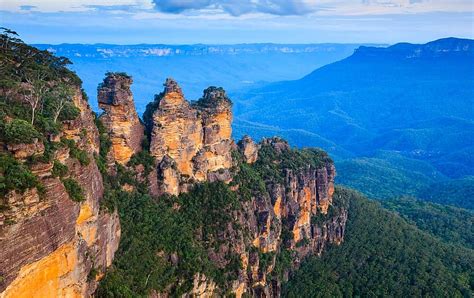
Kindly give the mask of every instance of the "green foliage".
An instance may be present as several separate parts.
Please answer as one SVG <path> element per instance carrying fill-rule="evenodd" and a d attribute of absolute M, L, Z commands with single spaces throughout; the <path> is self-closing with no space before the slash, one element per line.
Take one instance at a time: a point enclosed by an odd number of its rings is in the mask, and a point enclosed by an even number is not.
<path fill-rule="evenodd" d="M 258 171 L 252 166 L 244 162 L 241 153 L 237 151 L 233 151 L 232 154 L 233 159 L 237 164 L 238 168 L 234 169 L 235 175 L 230 185 L 239 187 L 239 191 L 238 191 L 240 198 L 244 201 L 250 200 L 255 194 L 263 194 L 266 190 L 265 181 L 260 175 Z"/>
<path fill-rule="evenodd" d="M 236 209 L 239 203 L 235 194 L 223 183 L 207 183 L 198 185 L 191 191 L 178 197 L 161 196 L 157 201 L 145 194 L 135 192 L 130 194 L 120 191 L 111 191 L 106 198 L 111 205 L 117 204 L 121 220 L 122 232 L 121 243 L 112 267 L 107 273 L 97 292 L 99 297 L 107 297 L 113 294 L 128 297 L 147 296 L 151 289 L 156 289 L 162 291 L 169 285 L 175 285 L 170 291 L 173 296 L 179 295 L 189 290 L 192 286 L 191 282 L 195 273 L 200 272 L 211 278 L 221 285 L 234 278 L 240 266 L 239 256 L 230 255 L 226 256 L 228 262 L 225 267 L 219 268 L 208 259 L 208 249 L 215 249 L 216 245 L 224 240 L 218 237 L 218 232 L 232 220 L 232 211 Z M 175 255 L 178 262 L 172 263 L 170 256 Z"/>
<path fill-rule="evenodd" d="M 30 188 L 39 187 L 40 183 L 35 175 L 24 165 L 18 161 L 12 156 L 8 154 L 0 154 L 0 195 L 3 197 L 9 190 L 14 190 L 22 192 Z"/>
<path fill-rule="evenodd" d="M 19 102 L 15 101 L 10 101 L 8 100 L 4 97 L 0 96 L 0 122 L 3 122 L 3 125 L 5 125 L 5 116 L 8 116 L 12 118 L 20 119 L 25 120 L 29 120 L 31 117 L 29 109 L 26 106 Z"/>
<path fill-rule="evenodd" d="M 61 178 L 67 175 L 68 171 L 68 167 L 60 162 L 56 160 L 54 160 L 53 163 L 52 175 L 55 177 L 59 177 Z"/>
<path fill-rule="evenodd" d="M 73 120 L 77 118 L 80 114 L 80 109 L 77 107 L 71 102 L 70 103 L 66 103 L 61 112 L 59 115 L 58 120 L 63 121 L 69 120 Z"/>
<path fill-rule="evenodd" d="M 308 166 L 312 166 L 315 168 L 320 168 L 327 163 L 332 162 L 327 153 L 319 149 L 313 148 L 307 148 L 300 150 L 290 148 L 290 149 L 279 152 L 272 146 L 268 144 L 263 144 L 260 149 L 257 161 L 254 166 L 255 170 L 266 180 L 272 180 L 278 182 L 283 182 L 286 170 L 299 170 L 307 168 Z"/>
<path fill-rule="evenodd" d="M 62 137 L 61 142 L 69 148 L 70 152 L 69 152 L 71 157 L 75 158 L 79 161 L 81 165 L 89 165 L 90 161 L 90 159 L 88 153 L 84 150 L 79 149 L 76 144 L 74 140 L 63 138 Z"/>
<path fill-rule="evenodd" d="M 428 201 L 445 205 L 446 204 L 468 209 L 474 210 L 474 176 L 468 176 L 462 179 L 458 179 L 434 183 L 421 190 L 420 191 L 417 196 L 422 199 Z"/>
<path fill-rule="evenodd" d="M 258 251 L 259 261 L 259 270 L 261 270 L 261 272 L 266 272 L 267 268 L 271 263 L 272 265 L 273 260 L 275 257 L 275 252 L 270 252 L 264 253 L 260 251 Z"/>
<path fill-rule="evenodd" d="M 107 169 L 107 156 L 110 150 L 112 144 L 106 128 L 98 116 L 94 112 L 94 121 L 99 133 L 100 148 L 99 149 L 99 155 L 94 157 L 95 159 L 100 171 L 105 178 L 108 178 Z"/>
<path fill-rule="evenodd" d="M 283 280 L 283 276 L 286 270 L 288 272 L 291 267 L 293 259 L 293 254 L 291 250 L 287 249 L 283 249 L 277 254 L 275 262 L 275 266 L 272 272 L 272 275 L 279 280 Z"/>
<path fill-rule="evenodd" d="M 14 119 L 5 125 L 5 129 L 4 136 L 7 143 L 16 143 L 14 144 L 23 143 L 33 143 L 34 140 L 40 137 L 40 134 L 36 130 L 31 124 L 24 120 L 18 119 Z"/>
<path fill-rule="evenodd" d="M 392 152 L 383 152 L 374 157 L 365 157 L 340 161 L 335 164 L 339 174 L 336 178 L 336 182 L 355 189 L 363 193 L 372 198 L 385 199 L 403 195 L 411 195 L 415 196 L 431 184 L 446 178 L 428 163 L 404 157 Z"/>
<path fill-rule="evenodd" d="M 64 178 L 66 179 L 62 179 L 63 184 L 69 196 L 73 201 L 80 202 L 85 200 L 84 193 L 83 189 L 82 188 L 76 180 L 72 178 Z"/>
<path fill-rule="evenodd" d="M 59 124 L 54 122 L 52 118 L 47 115 L 43 114 L 37 114 L 35 120 L 35 128 L 45 136 L 47 136 L 51 134 L 57 134 L 59 133 L 61 128 Z"/>
<path fill-rule="evenodd" d="M 46 71 L 45 81 L 53 81 L 59 78 L 63 78 L 72 84 L 81 85 L 81 80 L 70 70 L 66 67 L 72 62 L 64 57 L 56 57 L 46 50 L 40 50 L 26 44 L 20 39 L 16 33 L 12 32 L 5 28 L 1 28 L 3 32 L 0 35 L 0 46 L 1 44 L 0 59 L 2 62 L 2 69 L 0 77 L 0 88 L 11 88 L 21 82 L 25 75 L 36 72 L 40 69 Z"/>
<path fill-rule="evenodd" d="M 151 156 L 148 150 L 143 150 L 133 155 L 128 163 L 128 166 L 134 167 L 140 165 L 144 166 L 144 172 L 146 176 L 153 170 L 155 162 L 155 160 L 153 156 Z"/>
<path fill-rule="evenodd" d="M 474 249 L 474 211 L 463 209 L 426 202 L 414 198 L 406 197 L 387 200 L 381 202 L 382 206 L 397 213 L 409 222 L 415 225 L 420 229 L 429 233 L 447 242 L 464 246 Z"/>
<path fill-rule="evenodd" d="M 329 249 L 322 257 L 315 257 L 308 259 L 283 288 L 283 297 L 329 297 L 374 296 L 417 297 L 423 296 L 446 297 L 458 297 L 471 295 L 474 287 L 474 254 L 472 250 L 446 244 L 414 227 L 396 215 L 384 210 L 376 203 L 370 201 L 351 191 L 342 189 L 338 190 L 348 197 L 350 202 L 349 219 L 346 228 L 346 236 L 343 244 Z"/>
<path fill-rule="evenodd" d="M 25 44 L 18 37 L 16 33 L 1 27 L 0 42 L 0 58 L 1 62 L 0 81 L 0 139 L 9 143 L 31 143 L 36 138 L 42 139 L 46 150 L 42 157 L 33 157 L 39 161 L 50 162 L 56 145 L 49 141 L 51 135 L 56 135 L 62 130 L 59 121 L 76 119 L 81 111 L 72 103 L 73 90 L 81 85 L 80 79 L 66 67 L 71 63 L 66 57 L 56 57 L 47 51 L 43 51 Z M 72 148 L 71 153 L 83 164 L 88 164 L 88 158 L 84 151 Z M 8 121 L 8 117 L 14 120 Z"/>
<path fill-rule="evenodd" d="M 131 79 L 132 77 L 133 76 L 129 75 L 125 72 L 113 72 L 109 71 L 104 74 L 107 76 L 120 76 Z"/>

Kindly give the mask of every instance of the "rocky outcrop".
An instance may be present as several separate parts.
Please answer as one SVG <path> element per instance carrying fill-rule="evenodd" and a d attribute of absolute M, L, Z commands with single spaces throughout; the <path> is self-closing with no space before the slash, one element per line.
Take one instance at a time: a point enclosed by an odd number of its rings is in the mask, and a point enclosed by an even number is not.
<path fill-rule="evenodd" d="M 117 162 L 122 165 L 127 163 L 133 154 L 140 151 L 144 135 L 144 128 L 139 119 L 135 109 L 132 93 L 130 89 L 132 82 L 132 78 L 124 74 L 116 73 L 109 73 L 98 88 L 98 95 L 99 107 L 103 109 L 104 113 L 100 117 L 100 119 L 107 129 L 112 144 L 110 152 L 112 160 Z"/>
<path fill-rule="evenodd" d="M 242 264 L 245 269 L 241 271 L 238 281 L 234 289 L 235 294 L 246 292 L 252 296 L 263 297 L 272 297 L 279 296 L 281 283 L 289 272 L 297 269 L 302 259 L 308 255 L 317 255 L 322 253 L 328 244 L 339 244 L 344 240 L 345 226 L 347 219 L 347 208 L 338 201 L 335 207 L 333 203 L 335 170 L 332 161 L 326 156 L 322 156 L 314 165 L 309 163 L 299 168 L 292 168 L 280 167 L 283 180 L 268 179 L 266 183 L 266 191 L 253 196 L 249 202 L 244 203 L 244 210 L 238 222 L 252 235 L 251 244 L 239 243 L 236 236 L 232 244 L 236 253 L 241 254 Z M 282 156 L 288 155 L 291 149 L 286 142 L 278 138 L 263 139 L 259 146 L 267 155 L 269 151 L 276 157 L 269 162 L 280 164 L 284 162 Z M 279 255 L 287 251 L 294 255 L 292 263 L 287 266 L 282 276 L 272 273 L 277 265 Z M 239 149 L 242 155 L 254 156 L 254 152 L 249 155 L 246 144 L 252 143 L 247 138 L 239 143 Z M 271 259 L 262 261 L 264 256 Z M 334 212 L 327 213 L 331 207 Z M 248 248 L 252 246 L 255 250 Z"/>
<path fill-rule="evenodd" d="M 257 159 L 258 155 L 258 145 L 248 136 L 244 136 L 238 143 L 239 150 L 241 151 L 245 159 L 246 163 L 250 164 L 254 163 Z"/>
<path fill-rule="evenodd" d="M 76 88 L 73 102 L 80 111 L 79 118 L 63 122 L 62 136 L 67 139 L 75 140 L 77 148 L 87 153 L 90 163 L 82 164 L 76 159 L 70 156 L 68 148 L 61 147 L 54 153 L 55 158 L 68 167 L 68 177 L 73 178 L 83 188 L 84 201 L 79 203 L 72 200 L 60 179 L 52 176 L 52 164 L 39 162 L 31 165 L 32 172 L 36 174 L 44 188 L 41 192 L 34 188 L 22 193 L 13 191 L 7 194 L 8 199 L 7 210 L 2 211 L 3 219 L 0 223 L 0 297 L 88 297 L 94 292 L 100 275 L 111 263 L 120 238 L 120 225 L 117 213 L 108 214 L 100 210 L 99 203 L 103 195 L 102 177 L 92 155 L 99 152 L 99 137 L 89 105 L 82 97 L 81 90 Z"/>
<path fill-rule="evenodd" d="M 309 255 L 320 255 L 331 244 L 337 245 L 343 242 L 349 207 L 334 194 L 334 180 L 335 172 L 333 163 L 325 153 L 318 151 L 307 153 L 301 163 L 291 163 L 299 157 L 303 158 L 284 141 L 278 138 L 265 139 L 258 145 L 253 143 L 249 138 L 245 138 L 237 147 L 244 162 L 248 162 L 248 156 L 253 157 L 257 154 L 259 159 L 248 166 L 257 172 L 247 171 L 245 175 L 257 175 L 272 165 L 277 165 L 274 173 L 268 172 L 264 175 L 265 183 L 264 190 L 254 191 L 249 199 L 241 201 L 241 208 L 234 215 L 235 224 L 224 226 L 217 236 L 219 245 L 216 250 L 209 250 L 209 259 L 222 268 L 226 263 L 226 255 L 239 255 L 241 267 L 235 280 L 226 286 L 226 291 L 230 291 L 237 297 L 249 296 L 254 297 L 280 297 L 281 285 L 293 271 L 297 269 L 304 258 Z M 194 286 L 188 296 L 209 297 L 222 295 L 223 291 L 213 281 L 198 275 L 194 279 Z M 232 182 L 231 188 L 239 194 L 242 186 L 241 177 Z M 259 150 L 248 155 L 248 145 Z M 239 176 L 239 171 L 232 173 Z"/>
<path fill-rule="evenodd" d="M 148 106 L 145 114 L 151 115 L 146 124 L 149 131 L 150 139 L 150 154 L 156 158 L 158 165 L 158 175 L 161 179 L 162 192 L 176 195 L 184 191 L 196 181 L 230 181 L 230 174 L 228 170 L 232 165 L 231 150 L 232 141 L 231 136 L 231 124 L 232 118 L 231 103 L 222 88 L 211 87 L 205 90 L 202 98 L 193 105 L 186 101 L 178 84 L 173 79 L 167 79 L 164 85 L 164 91 L 155 97 L 155 102 Z"/>
<path fill-rule="evenodd" d="M 7 144 L 7 148 L 13 155 L 16 159 L 25 159 L 31 156 L 38 154 L 43 154 L 44 150 L 44 146 L 42 142 L 37 139 L 36 139 L 30 144 Z"/>

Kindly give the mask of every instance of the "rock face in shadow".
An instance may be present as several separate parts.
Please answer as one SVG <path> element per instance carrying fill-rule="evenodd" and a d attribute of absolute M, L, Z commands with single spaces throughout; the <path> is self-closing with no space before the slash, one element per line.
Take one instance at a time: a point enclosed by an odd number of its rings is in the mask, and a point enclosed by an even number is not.
<path fill-rule="evenodd" d="M 77 148 L 86 152 L 89 159 L 89 164 L 82 164 L 70 155 L 69 148 L 61 148 L 56 151 L 54 158 L 67 166 L 70 178 L 74 178 L 84 191 L 84 202 L 75 202 L 70 198 L 61 180 L 52 175 L 53 164 L 38 162 L 31 166 L 31 171 L 37 176 L 44 187 L 44 193 L 40 193 L 36 188 L 29 189 L 23 193 L 12 191 L 6 195 L 9 208 L 0 214 L 0 297 L 88 297 L 96 290 L 97 282 L 110 264 L 118 247 L 120 236 L 120 225 L 117 213 L 106 213 L 100 210 L 99 204 L 104 192 L 102 178 L 92 155 L 99 151 L 99 137 L 89 105 L 82 96 L 81 90 L 76 88 L 72 103 L 80 110 L 80 115 L 74 120 L 63 122 L 61 132 L 63 138 L 76 141 Z"/>
<path fill-rule="evenodd" d="M 158 165 L 158 176 L 162 178 L 160 192 L 176 195 L 184 191 L 195 182 L 206 181 L 230 181 L 230 174 L 228 170 L 232 166 L 231 148 L 233 142 L 231 138 L 231 124 L 232 120 L 231 103 L 222 88 L 210 87 L 204 91 L 203 97 L 194 104 L 189 103 L 185 98 L 178 84 L 172 79 L 167 79 L 164 85 L 164 91 L 155 97 L 154 102 L 148 105 L 144 118 L 150 137 L 150 154 L 156 158 Z"/>
<path fill-rule="evenodd" d="M 99 105 L 104 111 L 100 118 L 107 130 L 111 141 L 111 147 L 110 154 L 112 159 L 122 165 L 127 163 L 133 154 L 141 151 L 141 146 L 144 135 L 144 128 L 140 121 L 135 108 L 133 97 L 130 87 L 132 83 L 132 79 L 125 74 L 109 73 L 98 88 L 98 97 Z"/>

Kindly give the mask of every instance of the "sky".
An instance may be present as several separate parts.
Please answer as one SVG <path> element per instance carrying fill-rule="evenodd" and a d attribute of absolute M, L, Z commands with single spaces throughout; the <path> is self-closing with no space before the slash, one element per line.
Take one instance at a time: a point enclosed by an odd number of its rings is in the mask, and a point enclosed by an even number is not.
<path fill-rule="evenodd" d="M 322 43 L 326 42 L 349 43 L 386 43 L 407 42 L 422 43 L 445 37 L 474 38 L 474 0 L 61 0 L 0 0 L 0 26 L 17 31 L 22 39 L 29 43 L 102 43 L 125 44 L 156 43 L 165 44 L 193 44 L 197 43 L 216 44 L 255 43 L 267 42 L 282 43 Z"/>

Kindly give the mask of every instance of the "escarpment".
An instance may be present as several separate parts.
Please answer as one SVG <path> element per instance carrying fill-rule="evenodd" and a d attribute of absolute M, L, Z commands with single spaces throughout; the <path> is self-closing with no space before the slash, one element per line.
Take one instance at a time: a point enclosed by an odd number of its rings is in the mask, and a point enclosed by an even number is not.
<path fill-rule="evenodd" d="M 98 281 L 112 261 L 120 240 L 120 225 L 117 213 L 108 213 L 100 211 L 100 203 L 104 190 L 101 176 L 93 157 L 99 151 L 99 140 L 91 109 L 83 97 L 79 88 L 74 87 L 70 104 L 78 110 L 77 118 L 62 121 L 57 132 L 48 135 L 50 139 L 62 141 L 51 142 L 39 136 L 33 144 L 40 144 L 47 147 L 47 151 L 29 150 L 28 144 L 14 146 L 14 148 L 24 148 L 22 153 L 13 155 L 20 162 L 17 166 L 37 177 L 37 186 L 25 190 L 13 189 L 7 191 L 1 201 L 2 209 L 0 220 L 0 297 L 87 297 L 95 291 Z M 12 147 L 7 143 L 1 154 L 4 162 L 7 158 Z M 8 165 L 3 164 L 3 174 L 12 176 Z M 63 173 L 57 173 L 59 166 Z M 75 185 L 74 191 L 70 185 Z M 12 102 L 13 106 L 19 102 Z M 78 195 L 78 199 L 73 198 Z"/>
<path fill-rule="evenodd" d="M 306 150 L 302 151 L 291 149 L 285 141 L 279 138 L 265 139 L 257 146 L 250 138 L 246 137 L 238 144 L 242 163 L 235 177 L 234 186 L 246 199 L 243 203 L 239 223 L 250 231 L 248 240 L 244 235 L 242 245 L 236 247 L 245 247 L 244 251 L 239 251 L 245 269 L 240 274 L 238 287 L 233 287 L 234 293 L 238 296 L 245 292 L 253 296 L 264 297 L 279 297 L 281 284 L 293 270 L 297 269 L 302 259 L 308 255 L 320 255 L 328 244 L 339 244 L 343 241 L 347 216 L 347 203 L 339 197 L 334 198 L 334 181 L 335 171 L 333 163 L 324 152 L 317 150 Z M 249 161 L 249 155 L 251 161 L 255 159 L 254 165 L 246 165 Z M 256 154 L 252 151 L 257 147 L 259 148 Z M 248 187 L 254 188 L 248 193 Z M 259 188 L 254 184 L 260 184 Z"/>

